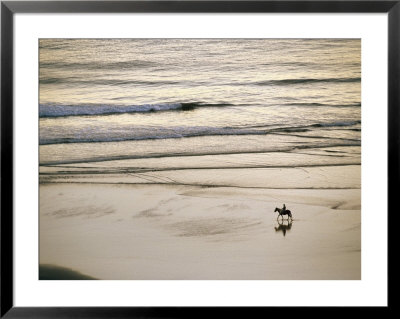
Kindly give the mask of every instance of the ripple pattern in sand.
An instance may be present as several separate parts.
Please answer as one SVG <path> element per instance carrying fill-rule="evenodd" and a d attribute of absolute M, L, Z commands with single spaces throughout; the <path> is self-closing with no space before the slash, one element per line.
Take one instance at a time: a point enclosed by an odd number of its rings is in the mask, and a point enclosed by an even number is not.
<path fill-rule="evenodd" d="M 260 221 L 250 220 L 242 218 L 237 218 L 219 217 L 217 218 L 203 218 L 199 219 L 182 221 L 170 224 L 168 227 L 175 232 L 177 236 L 182 237 L 198 237 L 240 233 L 245 229 L 256 227 L 262 223 Z"/>

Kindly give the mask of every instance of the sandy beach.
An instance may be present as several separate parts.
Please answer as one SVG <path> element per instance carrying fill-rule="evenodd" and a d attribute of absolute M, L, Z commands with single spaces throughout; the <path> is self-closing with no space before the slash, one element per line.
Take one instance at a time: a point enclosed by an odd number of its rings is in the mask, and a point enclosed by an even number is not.
<path fill-rule="evenodd" d="M 178 280 L 361 280 L 361 39 L 160 39 L 40 39 L 39 44 L 39 206 L 40 259 L 39 279 Z M 285 205 L 293 213 L 293 220 L 277 220 L 276 208 Z"/>
<path fill-rule="evenodd" d="M 113 177 L 105 176 L 101 178 L 111 180 L 111 184 L 93 184 L 91 179 L 77 184 L 70 175 L 67 182 L 43 182 L 40 186 L 40 264 L 56 265 L 68 268 L 98 279 L 140 279 L 147 280 L 170 279 L 268 279 L 272 280 L 311 279 L 319 280 L 332 279 L 361 279 L 361 190 L 353 185 L 347 185 L 348 189 L 276 189 L 260 187 L 216 187 L 167 184 L 155 185 L 148 181 L 141 184 L 112 184 Z M 290 176 L 290 182 L 307 179 L 305 171 L 298 169 L 261 170 L 248 169 L 241 183 L 245 186 L 250 175 L 256 180 L 267 179 L 270 173 L 277 180 Z M 361 166 L 353 165 L 340 167 L 322 167 L 325 185 L 334 185 L 339 171 L 359 177 Z M 284 203 L 293 213 L 293 221 L 278 221 L 274 208 Z M 211 170 L 202 170 L 201 176 L 215 185 L 217 180 L 224 180 L 230 171 L 217 175 Z M 191 173 L 187 172 L 188 180 L 186 184 L 190 184 Z M 313 176 L 318 174 L 309 174 L 308 185 Z"/>

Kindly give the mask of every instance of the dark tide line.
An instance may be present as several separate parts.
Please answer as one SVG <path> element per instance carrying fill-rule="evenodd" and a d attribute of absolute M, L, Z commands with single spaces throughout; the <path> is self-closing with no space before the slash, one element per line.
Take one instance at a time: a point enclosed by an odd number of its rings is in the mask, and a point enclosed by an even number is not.
<path fill-rule="evenodd" d="M 297 134 L 293 134 L 281 133 L 272 132 L 268 134 L 285 136 L 289 136 L 305 138 L 311 138 L 322 139 L 339 140 L 356 142 L 360 142 L 362 141 L 358 139 L 334 137 L 322 136 L 301 135 Z"/>
<path fill-rule="evenodd" d="M 344 147 L 348 147 L 361 146 L 347 143 L 345 144 L 339 144 L 331 145 L 333 144 L 315 146 L 317 145 L 305 145 L 287 148 L 288 149 L 274 150 L 268 150 L 246 151 L 237 151 L 217 153 L 206 153 L 190 154 L 182 153 L 151 155 L 146 156 L 140 155 L 115 156 L 106 158 L 84 159 L 66 161 L 58 162 L 48 162 L 40 163 L 39 166 L 52 166 L 66 164 L 86 163 L 103 162 L 119 160 L 141 159 L 162 158 L 187 157 L 217 156 L 222 155 L 249 154 L 272 153 L 289 153 L 296 150 L 301 149 L 318 149 L 323 148 Z"/>
<path fill-rule="evenodd" d="M 335 151 L 323 150 L 326 152 L 335 153 L 333 154 L 326 154 L 316 153 L 298 152 L 293 153 L 296 154 L 301 154 L 309 156 L 327 157 L 342 158 L 352 158 L 356 157 L 353 155 L 359 155 L 362 153 L 358 153 L 352 152 L 351 155 L 343 155 L 339 153 L 345 153 L 342 151 Z M 84 168 L 86 167 L 81 167 Z"/>
<path fill-rule="evenodd" d="M 138 141 L 158 140 L 181 139 L 185 139 L 202 137 L 219 136 L 244 136 L 265 135 L 272 134 L 279 135 L 279 132 L 282 132 L 280 135 L 292 136 L 304 138 L 313 138 L 328 139 L 345 140 L 361 142 L 358 140 L 343 138 L 337 138 L 322 136 L 309 136 L 305 135 L 283 134 L 282 133 L 301 132 L 306 132 L 311 131 L 306 127 L 317 127 L 322 129 L 326 128 L 328 129 L 336 126 L 322 125 L 310 125 L 303 128 L 282 128 L 262 131 L 232 132 L 215 132 L 217 133 L 208 132 L 200 133 L 202 132 L 184 135 L 172 136 L 164 136 L 160 137 L 156 136 L 146 137 L 115 138 L 107 140 L 101 139 L 102 140 L 88 139 L 81 139 L 79 140 L 67 138 L 57 139 L 50 141 L 43 141 L 38 145 L 47 145 L 68 144 L 103 143 Z M 356 125 L 354 124 L 350 124 L 348 125 L 338 125 L 339 127 Z"/>
<path fill-rule="evenodd" d="M 296 130 L 297 129 L 301 130 L 302 129 L 317 128 L 332 129 L 330 128 L 338 129 L 343 128 L 341 129 L 346 130 L 350 129 L 346 127 L 349 127 L 354 126 L 360 124 L 361 124 L 361 120 L 356 120 L 350 121 L 352 120 L 348 121 L 339 122 L 327 123 L 317 123 L 306 125 L 301 126 L 283 127 L 269 130 L 271 131 L 269 132 L 281 131 L 286 132 L 292 132 Z"/>
<path fill-rule="evenodd" d="M 261 168 L 266 169 L 277 169 L 281 168 L 296 169 L 306 168 L 321 167 L 350 166 L 358 166 L 362 163 L 335 163 L 333 164 L 314 164 L 293 166 L 291 165 L 275 165 L 267 166 L 263 165 L 247 166 L 230 166 L 208 167 L 179 167 L 157 168 L 129 169 L 122 169 L 118 171 L 95 170 L 93 171 L 88 170 L 82 171 L 69 171 L 47 172 L 41 172 L 40 175 L 52 176 L 55 175 L 95 175 L 130 174 L 137 174 L 149 172 L 181 171 L 184 170 L 211 170 L 234 169 L 257 169 Z M 58 167 L 57 165 L 52 167 Z"/>
<path fill-rule="evenodd" d="M 227 185 L 221 184 L 223 185 L 196 184 L 190 183 L 179 183 L 145 182 L 141 183 L 127 182 L 93 182 L 85 181 L 81 182 L 75 181 L 41 181 L 40 184 L 78 184 L 101 185 L 152 185 L 175 186 L 187 186 L 205 188 L 228 188 L 251 189 L 261 189 L 282 190 L 280 189 L 289 190 L 345 190 L 362 189 L 359 187 L 273 187 L 251 186 Z"/>
<path fill-rule="evenodd" d="M 144 141 L 164 140 L 177 139 L 186 139 L 204 137 L 212 137 L 219 136 L 217 137 L 232 136 L 239 136 L 243 137 L 248 136 L 261 136 L 270 134 L 286 136 L 290 136 L 304 138 L 330 139 L 339 140 L 344 140 L 349 141 L 360 142 L 360 140 L 351 139 L 345 138 L 338 138 L 322 136 L 299 135 L 291 134 L 286 134 L 284 133 L 297 132 L 307 132 L 308 130 L 293 131 L 289 131 L 281 130 L 282 134 L 276 133 L 280 131 L 248 132 L 239 134 L 235 132 L 236 133 L 216 133 L 194 134 L 183 136 L 184 135 L 179 136 L 157 137 L 148 137 L 116 138 L 107 140 L 103 140 L 83 139 L 77 140 L 66 138 L 59 139 L 51 141 L 43 141 L 38 145 L 44 146 L 49 145 L 72 144 L 82 144 L 105 143 L 125 142 Z"/>
<path fill-rule="evenodd" d="M 291 134 L 285 134 L 292 132 L 308 132 L 308 130 L 292 131 L 288 131 L 282 130 L 280 131 L 248 132 L 239 134 L 235 133 L 207 133 L 203 134 L 199 133 L 198 134 L 194 133 L 190 135 L 186 135 L 162 137 L 155 136 L 139 137 L 134 137 L 128 138 L 124 137 L 118 138 L 112 138 L 108 140 L 101 139 L 97 140 L 93 139 L 83 139 L 77 140 L 73 138 L 63 138 L 55 139 L 51 141 L 43 141 L 39 144 L 44 146 L 49 145 L 72 144 L 83 144 L 106 143 L 126 142 L 143 141 L 168 140 L 175 139 L 185 139 L 201 137 L 228 136 L 243 136 L 241 137 L 258 135 L 261 136 L 271 134 L 275 135 L 290 136 L 304 138 L 330 139 L 337 140 L 360 142 L 360 140 L 350 139 L 346 138 L 321 136 L 299 135 Z M 278 132 L 284 132 L 279 134 Z"/>

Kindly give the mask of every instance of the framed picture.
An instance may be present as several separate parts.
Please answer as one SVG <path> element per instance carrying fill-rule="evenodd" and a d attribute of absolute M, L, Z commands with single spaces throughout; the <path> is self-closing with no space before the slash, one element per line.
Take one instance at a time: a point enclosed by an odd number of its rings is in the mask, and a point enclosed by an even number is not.
<path fill-rule="evenodd" d="M 388 284 L 388 212 L 394 210 L 394 199 L 399 183 L 398 115 L 399 101 L 399 29 L 400 3 L 394 1 L 1 1 L 1 148 L 1 317 L 176 317 L 262 313 L 278 314 L 280 307 L 325 311 L 325 307 L 373 306 L 389 308 Z"/>

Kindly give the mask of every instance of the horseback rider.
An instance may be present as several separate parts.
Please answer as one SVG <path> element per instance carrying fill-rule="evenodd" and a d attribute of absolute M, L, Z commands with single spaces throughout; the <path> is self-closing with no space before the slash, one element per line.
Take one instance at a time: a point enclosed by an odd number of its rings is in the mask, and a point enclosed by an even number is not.
<path fill-rule="evenodd" d="M 284 203 L 283 205 L 282 212 L 283 214 L 286 210 L 286 207 Z"/>

